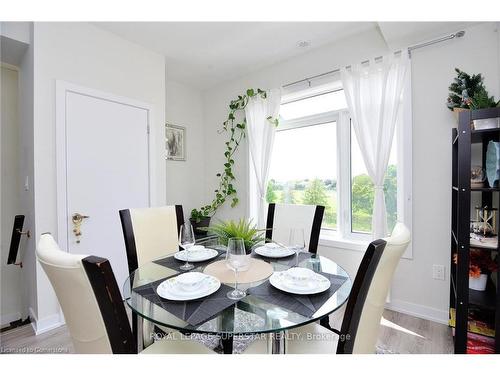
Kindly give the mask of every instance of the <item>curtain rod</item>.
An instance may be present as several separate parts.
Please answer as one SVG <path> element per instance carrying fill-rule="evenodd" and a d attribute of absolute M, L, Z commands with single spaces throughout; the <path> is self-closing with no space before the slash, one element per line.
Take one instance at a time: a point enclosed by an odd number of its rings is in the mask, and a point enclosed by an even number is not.
<path fill-rule="evenodd" d="M 406 49 L 410 57 L 413 50 L 421 48 L 438 43 L 456 38 L 460 38 L 465 35 L 465 31 L 462 30 L 452 34 L 436 39 L 411 46 Z M 292 86 L 300 83 L 307 82 L 311 85 L 311 80 L 313 80 L 321 77 L 340 72 L 340 68 L 339 68 L 323 73 L 302 79 L 297 81 L 286 84 L 282 86 L 284 88 Z M 396 54 L 400 54 L 405 50 L 399 50 L 393 53 Z M 378 56 L 373 60 L 379 60 L 383 58 L 383 56 Z M 369 62 L 369 60 L 361 61 L 361 65 Z M 351 67 L 349 65 L 347 68 Z"/>

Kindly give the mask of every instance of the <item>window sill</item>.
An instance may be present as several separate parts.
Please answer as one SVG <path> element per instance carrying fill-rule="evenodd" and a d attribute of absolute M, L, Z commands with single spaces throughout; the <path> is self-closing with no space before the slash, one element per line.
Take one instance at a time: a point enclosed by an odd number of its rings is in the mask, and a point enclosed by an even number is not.
<path fill-rule="evenodd" d="M 360 251 L 364 252 L 366 249 L 370 241 L 368 240 L 360 240 L 348 239 L 340 237 L 339 235 L 327 233 L 322 232 L 320 236 L 319 243 L 320 246 L 350 250 L 356 251 Z"/>

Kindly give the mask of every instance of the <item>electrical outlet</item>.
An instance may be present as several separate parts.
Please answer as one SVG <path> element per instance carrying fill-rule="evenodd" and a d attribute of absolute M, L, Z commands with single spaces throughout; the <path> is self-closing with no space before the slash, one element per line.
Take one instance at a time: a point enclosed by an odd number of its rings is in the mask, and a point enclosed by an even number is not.
<path fill-rule="evenodd" d="M 445 280 L 445 266 L 441 265 L 433 265 L 433 279 L 440 280 Z"/>

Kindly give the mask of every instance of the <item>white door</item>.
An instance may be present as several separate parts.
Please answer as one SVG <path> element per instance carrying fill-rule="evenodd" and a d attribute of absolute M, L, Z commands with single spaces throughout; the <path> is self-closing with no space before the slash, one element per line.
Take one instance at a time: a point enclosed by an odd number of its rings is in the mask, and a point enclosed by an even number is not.
<path fill-rule="evenodd" d="M 127 259 L 118 211 L 125 208 L 146 207 L 150 205 L 149 153 L 149 138 L 148 131 L 149 109 L 145 106 L 123 98 L 118 98 L 58 82 L 58 151 L 58 162 L 58 197 L 59 228 L 65 238 L 68 251 L 72 253 L 95 255 L 109 259 L 121 290 L 128 274 Z M 75 235 L 72 217 L 75 213 L 89 217 L 83 219 L 80 228 L 81 236 Z M 59 241 L 63 244 L 63 238 L 59 237 Z"/>

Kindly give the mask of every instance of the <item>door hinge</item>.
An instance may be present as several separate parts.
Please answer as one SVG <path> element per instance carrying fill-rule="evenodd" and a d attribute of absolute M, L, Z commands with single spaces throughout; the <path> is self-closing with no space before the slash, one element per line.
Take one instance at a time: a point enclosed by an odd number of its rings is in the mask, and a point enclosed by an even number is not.
<path fill-rule="evenodd" d="M 148 123 L 147 128 L 147 134 L 150 134 L 150 126 Z"/>

